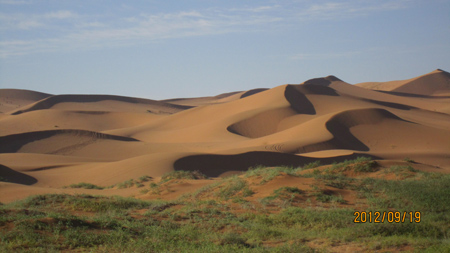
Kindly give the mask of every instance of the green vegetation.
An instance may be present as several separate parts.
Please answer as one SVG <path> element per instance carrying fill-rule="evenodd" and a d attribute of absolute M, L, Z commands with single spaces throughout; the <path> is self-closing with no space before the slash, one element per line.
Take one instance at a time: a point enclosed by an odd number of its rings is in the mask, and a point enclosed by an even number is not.
<path fill-rule="evenodd" d="M 401 176 L 406 177 L 413 175 L 412 174 L 411 172 L 415 173 L 419 171 L 415 169 L 411 166 L 410 165 L 406 166 L 400 166 L 396 165 L 398 166 L 392 166 L 384 171 L 384 173 L 393 173 L 397 176 Z"/>
<path fill-rule="evenodd" d="M 292 205 L 292 203 L 297 201 L 306 193 L 296 187 L 282 187 L 273 191 L 273 194 L 260 200 L 261 204 L 266 205 L 272 204 L 284 208 Z"/>
<path fill-rule="evenodd" d="M 239 194 L 240 196 L 245 197 L 252 196 L 253 192 L 248 186 L 247 182 L 241 178 L 237 176 L 233 176 L 226 179 L 224 183 L 220 186 L 220 188 L 218 192 L 216 192 L 216 196 L 217 196 L 223 199 L 228 199 L 234 197 Z"/>
<path fill-rule="evenodd" d="M 62 188 L 77 188 L 92 189 L 96 189 L 100 190 L 104 189 L 104 187 L 98 186 L 93 184 L 83 182 L 76 184 L 72 184 L 68 186 Z"/>
<path fill-rule="evenodd" d="M 116 184 L 116 187 L 119 189 L 128 188 L 133 187 L 136 183 L 136 181 L 132 179 Z"/>
<path fill-rule="evenodd" d="M 149 185 L 149 189 L 145 189 L 141 190 L 142 194 L 150 193 L 159 195 L 164 191 L 171 191 L 170 185 L 177 183 L 179 179 L 197 180 L 198 179 L 207 179 L 208 177 L 198 171 L 175 171 L 164 174 L 161 179 L 158 183 L 152 181 Z M 151 177 L 141 177 L 140 180 L 141 183 L 149 180 Z M 142 187 L 143 185 L 141 184 L 137 187 Z"/>
<path fill-rule="evenodd" d="M 271 180 L 274 172 L 304 177 L 303 168 L 256 168 L 243 175 L 220 179 L 190 194 L 185 195 L 174 201 L 144 201 L 131 198 L 78 195 L 53 194 L 33 196 L 21 201 L 0 205 L 0 252 L 32 251 L 37 252 L 71 251 L 88 252 L 304 252 L 338 251 L 345 248 L 363 251 L 376 251 L 389 252 L 404 249 L 420 252 L 447 252 L 450 246 L 450 175 L 420 172 L 409 166 L 375 167 L 370 160 L 360 159 L 320 168 L 311 167 L 309 177 L 301 179 L 311 184 L 301 188 L 284 186 L 274 190 L 271 194 L 259 201 L 252 197 L 257 187 L 264 188 L 256 179 Z M 408 217 L 405 222 L 355 223 L 355 212 L 420 212 L 420 222 L 410 222 Z M 403 173 L 410 175 L 400 180 L 352 176 L 352 172 L 375 172 L 374 168 L 381 171 L 375 175 L 382 176 L 386 173 Z M 149 192 L 186 177 L 182 171 L 166 176 L 167 182 L 149 182 Z M 340 192 L 351 192 L 359 197 L 360 205 L 346 203 Z M 133 182 L 144 182 L 144 177 Z"/>
<path fill-rule="evenodd" d="M 323 180 L 325 184 L 325 185 L 340 189 L 344 189 L 349 187 L 355 180 L 356 179 L 351 178 L 341 174 L 324 174 L 326 175 L 321 175 L 316 178 L 318 178 Z"/>
<path fill-rule="evenodd" d="M 260 177 L 261 179 L 260 184 L 264 184 L 270 181 L 283 173 L 290 175 L 295 175 L 295 169 L 291 167 L 279 167 L 271 168 L 260 166 L 256 166 L 258 167 L 251 168 L 245 173 L 245 177 L 247 178 L 252 177 Z"/>
<path fill-rule="evenodd" d="M 175 179 L 205 179 L 208 177 L 198 171 L 172 171 L 174 172 L 170 172 L 162 176 L 161 180 L 161 184 L 162 183 Z"/>
<path fill-rule="evenodd" d="M 152 177 L 145 175 L 140 177 L 138 178 L 140 179 L 136 180 L 132 179 L 119 183 L 115 185 L 110 186 L 110 188 L 117 187 L 118 189 L 129 188 L 135 186 L 139 188 L 144 186 L 144 184 L 142 183 L 150 181 L 152 178 Z"/>
<path fill-rule="evenodd" d="M 336 196 L 332 194 L 332 193 L 325 190 L 322 190 L 315 194 L 316 198 L 318 201 L 326 203 L 329 202 L 346 203 L 346 201 L 341 197 L 343 196 Z"/>
<path fill-rule="evenodd" d="M 48 208 L 54 208 L 60 206 L 64 207 L 64 209 L 75 211 L 102 212 L 105 211 L 115 211 L 126 210 L 132 208 L 143 208 L 148 207 L 148 204 L 132 198 L 112 197 L 107 197 L 93 196 L 84 194 L 75 196 L 64 194 L 49 194 L 47 195 L 39 195 L 28 198 L 25 200 L 11 204 L 14 205 L 22 206 L 26 208 L 32 208 L 44 206 Z"/>
<path fill-rule="evenodd" d="M 0 251 L 4 252 L 21 251 L 108 251 L 135 252 L 146 251 L 176 251 L 227 252 L 246 251 L 259 252 L 272 250 L 269 246 L 264 245 L 263 241 L 275 234 L 281 240 L 279 249 L 302 250 L 313 251 L 299 239 L 290 239 L 284 242 L 282 228 L 258 222 L 263 218 L 259 215 L 252 218 L 246 216 L 241 217 L 210 206 L 214 204 L 219 205 L 212 201 L 191 203 L 183 203 L 184 208 L 180 210 L 172 209 L 174 203 L 157 201 L 149 202 L 129 199 L 100 197 L 81 195 L 76 196 L 62 195 L 47 195 L 33 197 L 26 200 L 1 207 Z M 84 216 L 71 213 L 72 210 L 93 212 L 91 216 Z M 113 209 L 101 209 L 94 208 L 99 203 L 108 203 L 108 207 Z M 144 208 L 148 211 L 141 216 L 138 211 Z M 80 201 L 89 200 L 85 205 L 79 206 Z M 11 224 L 10 229 L 3 229 L 5 224 Z M 259 226 L 252 228 L 254 222 Z"/>
<path fill-rule="evenodd" d="M 132 179 L 113 185 L 106 187 L 104 187 L 96 185 L 89 183 L 83 182 L 76 184 L 72 184 L 68 186 L 64 186 L 63 188 L 73 188 L 94 189 L 100 190 L 117 187 L 118 189 L 129 188 L 135 186 L 139 188 L 144 186 L 143 183 L 149 181 L 153 178 L 152 177 L 145 175 L 143 176 L 142 176 L 137 180 Z"/>
<path fill-rule="evenodd" d="M 299 174 L 298 173 L 304 170 L 313 169 L 319 166 L 320 165 L 320 161 L 316 161 L 305 165 L 302 167 L 298 167 L 296 168 L 288 166 L 276 167 L 272 168 L 270 167 L 258 166 L 250 168 L 245 174 L 244 177 L 247 178 L 254 177 L 258 177 L 261 179 L 260 184 L 264 184 L 272 180 L 276 177 L 282 174 L 282 173 L 293 176 L 299 176 Z"/>
<path fill-rule="evenodd" d="M 300 169 L 303 169 L 301 170 L 312 169 L 316 168 L 320 166 L 320 161 L 316 161 L 305 165 Z"/>
<path fill-rule="evenodd" d="M 450 236 L 450 205 L 450 175 L 446 175 L 430 173 L 423 173 L 423 177 L 418 180 L 415 178 L 410 178 L 399 181 L 393 181 L 381 179 L 366 179 L 361 182 L 360 189 L 370 204 L 372 210 L 394 210 L 402 212 L 420 212 L 421 218 L 421 223 L 411 223 L 409 222 L 397 224 L 393 223 L 377 224 L 364 224 L 366 236 L 372 236 L 379 235 L 392 237 L 393 236 L 404 237 L 408 236 L 419 239 L 428 238 L 432 240 L 437 240 L 441 243 L 446 242 L 447 250 L 450 246 L 448 240 L 443 240 Z M 436 246 L 440 247 L 444 250 L 445 246 Z"/>
<path fill-rule="evenodd" d="M 405 156 L 404 161 L 410 163 L 415 163 L 415 161 L 408 157 L 406 157 Z"/>
<path fill-rule="evenodd" d="M 376 162 L 372 160 L 368 157 L 359 157 L 353 160 L 346 160 L 343 162 L 335 164 L 332 165 L 330 169 L 331 171 L 340 172 L 350 171 L 361 172 L 373 172 L 378 170 L 377 167 L 378 166 Z"/>
<path fill-rule="evenodd" d="M 139 177 L 138 181 L 141 183 L 143 182 L 147 182 L 151 180 L 153 178 L 147 175 L 145 175 L 140 177 Z"/>
<path fill-rule="evenodd" d="M 289 199 L 295 198 L 295 196 L 303 194 L 305 192 L 295 187 L 281 187 L 281 188 L 274 190 L 273 194 L 270 196 L 266 197 L 266 199 L 270 199 L 271 200 L 279 198 L 291 198 Z"/>

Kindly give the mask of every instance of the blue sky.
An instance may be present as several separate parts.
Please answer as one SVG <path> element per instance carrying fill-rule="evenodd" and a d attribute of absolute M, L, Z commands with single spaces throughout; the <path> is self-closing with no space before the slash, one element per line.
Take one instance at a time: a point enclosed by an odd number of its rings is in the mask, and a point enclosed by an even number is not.
<path fill-rule="evenodd" d="M 0 0 L 0 88 L 28 89 L 55 94 L 113 94 L 158 99 L 215 95 L 226 92 L 264 87 L 269 88 L 288 83 L 300 83 L 311 78 L 334 75 L 350 83 L 406 79 L 430 72 L 438 68 L 450 71 L 450 0 L 341 0 L 337 1 L 307 0 L 247 0 L 129 1 L 99 0 L 81 1 L 59 0 Z"/>

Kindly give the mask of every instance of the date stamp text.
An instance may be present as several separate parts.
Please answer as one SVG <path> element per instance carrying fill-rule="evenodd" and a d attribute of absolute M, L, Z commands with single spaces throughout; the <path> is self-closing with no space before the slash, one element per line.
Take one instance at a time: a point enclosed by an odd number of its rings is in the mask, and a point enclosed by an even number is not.
<path fill-rule="evenodd" d="M 379 211 L 371 212 L 373 211 L 364 212 L 366 211 L 358 212 L 360 211 L 355 211 L 354 214 L 355 218 L 354 219 L 354 223 L 382 223 L 386 222 L 391 223 L 403 223 L 407 222 L 412 223 L 421 223 L 421 212 L 417 211 L 415 212 L 411 212 Z"/>

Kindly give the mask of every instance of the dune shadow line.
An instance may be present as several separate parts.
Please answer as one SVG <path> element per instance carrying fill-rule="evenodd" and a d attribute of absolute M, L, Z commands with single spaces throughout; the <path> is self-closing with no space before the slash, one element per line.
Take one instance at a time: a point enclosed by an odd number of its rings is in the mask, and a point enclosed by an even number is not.
<path fill-rule="evenodd" d="M 291 106 L 297 113 L 302 114 L 307 114 L 312 115 L 316 114 L 316 112 L 314 106 L 309 100 L 302 92 L 298 90 L 292 85 L 287 85 L 285 90 L 285 94 L 284 94 L 286 99 L 290 104 Z"/>
<path fill-rule="evenodd" d="M 68 134 L 78 136 L 85 136 L 89 137 L 93 139 L 108 139 L 120 141 L 137 141 L 139 140 L 129 137 L 111 135 L 98 132 L 89 131 L 85 130 L 80 130 L 62 129 L 60 130 L 48 130 L 15 134 L 0 137 L 0 153 L 14 153 L 18 151 L 25 145 L 31 142 L 37 141 L 51 137 L 60 134 Z M 67 146 L 69 144 L 65 143 L 63 144 Z"/>
<path fill-rule="evenodd" d="M 334 162 L 341 162 L 345 160 L 355 159 L 359 156 L 366 156 L 374 159 L 378 159 L 378 157 L 367 155 L 355 154 L 343 156 L 327 158 L 313 158 L 290 154 L 273 152 L 259 151 L 254 151 L 245 153 L 232 155 L 220 155 L 208 154 L 196 155 L 184 157 L 175 161 L 174 166 L 175 170 L 194 171 L 198 171 L 210 177 L 217 177 L 226 172 L 233 171 L 247 171 L 249 168 L 261 165 L 269 167 L 280 166 L 288 166 L 299 167 L 312 162 L 319 161 L 323 164 L 330 164 Z"/>
<path fill-rule="evenodd" d="M 0 164 L 0 181 L 8 182 L 13 183 L 27 185 L 32 185 L 36 183 L 37 183 L 37 179 L 28 175 L 16 171 L 6 166 Z"/>

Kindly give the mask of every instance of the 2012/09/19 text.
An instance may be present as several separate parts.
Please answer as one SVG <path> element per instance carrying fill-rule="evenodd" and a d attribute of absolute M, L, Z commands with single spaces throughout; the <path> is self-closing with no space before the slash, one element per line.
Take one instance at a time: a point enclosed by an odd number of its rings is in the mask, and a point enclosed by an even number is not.
<path fill-rule="evenodd" d="M 358 212 L 360 211 L 355 211 L 354 214 L 355 218 L 354 219 L 354 223 L 383 223 L 386 221 L 389 223 L 402 223 L 406 222 L 415 223 L 421 223 L 421 212 L 418 211 L 414 212 L 411 211 L 409 212 L 380 211 L 371 212 L 373 211 L 364 212 L 366 211 Z"/>

